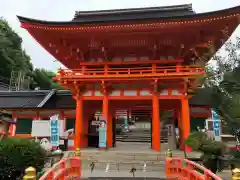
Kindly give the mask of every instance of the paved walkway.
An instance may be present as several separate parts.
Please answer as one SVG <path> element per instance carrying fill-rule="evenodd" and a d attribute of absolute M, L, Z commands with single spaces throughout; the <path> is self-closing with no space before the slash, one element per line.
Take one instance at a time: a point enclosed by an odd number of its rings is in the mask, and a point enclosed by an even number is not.
<path fill-rule="evenodd" d="M 84 170 L 83 172 L 82 170 L 82 178 L 93 177 L 133 177 L 133 174 L 128 171 L 120 171 L 114 170 L 116 171 L 111 171 L 107 172 L 98 170 L 92 172 L 88 170 Z M 136 171 L 135 173 L 135 177 L 146 177 L 165 178 L 165 172 L 146 172 Z"/>
<path fill-rule="evenodd" d="M 116 163 L 109 163 L 109 167 L 107 168 L 108 161 L 112 157 L 106 158 L 106 162 L 102 162 L 101 159 L 98 164 L 96 162 L 95 168 L 93 172 L 91 172 L 89 165 L 92 162 L 85 160 L 83 160 L 82 172 L 83 178 L 92 177 L 134 177 L 130 170 L 133 166 L 137 169 L 135 173 L 135 177 L 144 177 L 165 178 L 165 166 L 164 162 L 165 154 L 167 150 L 163 150 L 160 152 L 152 151 L 149 144 L 145 143 L 146 144 L 140 143 L 129 143 L 123 142 L 125 143 L 118 143 L 116 148 L 112 148 L 106 151 L 103 151 L 95 148 L 91 148 L 81 149 L 83 155 L 86 154 L 101 154 L 101 157 L 104 153 L 104 160 L 106 155 L 113 156 L 122 155 L 126 154 L 128 156 L 134 154 L 137 156 L 142 156 L 140 155 L 146 156 L 148 155 L 153 157 L 155 153 L 157 156 L 161 155 L 163 163 L 159 163 L 157 167 L 155 164 L 149 165 L 148 164 L 145 171 L 143 162 L 138 164 L 136 162 L 132 162 L 132 164 Z M 231 179 L 231 172 L 227 170 L 217 173 L 217 175 L 227 180 Z M 177 150 L 173 150 L 173 156 L 178 157 L 185 158 L 183 151 Z M 200 157 L 202 153 L 196 152 L 191 152 L 186 154 L 188 158 Z M 65 157 L 74 152 L 72 151 L 65 152 Z M 116 164 L 120 164 L 118 168 Z"/>

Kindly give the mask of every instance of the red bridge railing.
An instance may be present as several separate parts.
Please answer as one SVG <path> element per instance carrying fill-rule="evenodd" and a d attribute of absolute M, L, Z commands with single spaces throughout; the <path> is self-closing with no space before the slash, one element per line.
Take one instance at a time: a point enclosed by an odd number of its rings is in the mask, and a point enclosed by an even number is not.
<path fill-rule="evenodd" d="M 175 158 L 167 158 L 166 161 L 166 175 L 167 179 L 188 180 L 223 180 L 215 174 L 210 171 L 199 164 L 188 160 L 187 159 Z"/>
<path fill-rule="evenodd" d="M 196 163 L 185 159 L 168 157 L 166 159 L 166 179 L 169 180 L 222 180 L 222 179 L 210 171 L 199 164 Z M 51 168 L 47 171 L 45 172 L 43 176 L 38 179 L 40 180 L 59 180 L 76 179 L 80 180 L 81 178 L 82 173 L 81 166 L 81 161 L 79 156 L 74 156 L 72 157 L 64 158 L 57 163 Z M 36 178 L 36 170 L 31 167 L 26 170 L 26 174 L 23 179 L 26 180 L 35 180 Z M 236 173 L 240 174 L 240 172 L 237 168 Z"/>
<path fill-rule="evenodd" d="M 39 180 L 57 180 L 74 179 L 80 179 L 81 175 L 81 162 L 80 157 L 69 157 L 61 160 L 51 168 L 47 171 L 44 174 Z"/>

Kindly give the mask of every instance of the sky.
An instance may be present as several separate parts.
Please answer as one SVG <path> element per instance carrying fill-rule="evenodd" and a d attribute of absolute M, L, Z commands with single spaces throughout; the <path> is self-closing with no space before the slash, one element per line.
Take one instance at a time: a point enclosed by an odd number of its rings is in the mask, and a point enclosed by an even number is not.
<path fill-rule="evenodd" d="M 31 58 L 33 63 L 34 67 L 39 68 L 43 68 L 55 71 L 60 67 L 60 64 L 46 51 L 28 34 L 26 30 L 22 29 L 18 20 L 16 16 L 18 15 L 30 18 L 53 21 L 71 21 L 76 11 L 98 10 L 111 9 L 134 8 L 144 7 L 161 6 L 175 5 L 192 3 L 194 10 L 198 13 L 213 11 L 219 10 L 236 6 L 240 5 L 240 0 L 169 0 L 165 1 L 161 0 L 0 0 L 0 8 L 1 6 L 0 16 L 6 19 L 9 23 L 12 28 L 22 37 L 23 41 L 23 47 Z M 238 27 L 232 37 L 236 36 L 240 36 L 240 27 Z"/>

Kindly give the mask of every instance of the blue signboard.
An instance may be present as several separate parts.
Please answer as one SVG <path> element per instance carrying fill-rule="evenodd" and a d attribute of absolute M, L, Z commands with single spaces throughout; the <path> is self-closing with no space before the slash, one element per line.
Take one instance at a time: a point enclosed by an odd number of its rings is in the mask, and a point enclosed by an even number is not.
<path fill-rule="evenodd" d="M 99 148 L 106 148 L 106 140 L 107 142 L 106 137 L 106 121 L 102 120 L 101 120 L 99 124 Z"/>
<path fill-rule="evenodd" d="M 213 131 L 215 139 L 216 140 L 220 141 L 221 139 L 221 135 L 220 137 L 221 133 L 221 122 L 220 117 L 216 111 L 212 110 L 212 115 L 213 127 Z"/>
<path fill-rule="evenodd" d="M 59 140 L 60 142 L 59 133 L 59 124 L 58 117 L 52 117 L 50 121 L 50 137 L 51 145 L 55 147 L 59 146 Z"/>

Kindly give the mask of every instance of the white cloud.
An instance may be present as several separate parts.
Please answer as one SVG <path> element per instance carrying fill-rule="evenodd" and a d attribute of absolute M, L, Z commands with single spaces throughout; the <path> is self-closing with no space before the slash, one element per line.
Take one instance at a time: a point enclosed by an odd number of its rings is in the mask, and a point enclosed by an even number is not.
<path fill-rule="evenodd" d="M 218 10 L 240 5 L 239 0 L 230 0 L 226 1 L 214 0 L 181 0 L 181 4 L 178 0 L 158 1 L 160 0 L 121 0 L 116 1 L 112 0 L 68 0 L 70 1 L 62 0 L 7 0 L 0 0 L 0 4 L 1 8 L 0 15 L 8 20 L 10 24 L 13 28 L 23 39 L 23 45 L 27 52 L 31 57 L 33 63 L 35 67 L 44 68 L 55 70 L 59 67 L 59 63 L 55 62 L 53 57 L 38 44 L 36 42 L 25 30 L 20 28 L 20 24 L 15 16 L 18 15 L 38 19 L 46 20 L 59 21 L 67 21 L 72 19 L 76 10 L 92 10 L 107 9 L 130 8 L 141 7 L 173 5 L 191 3 L 193 4 L 193 9 L 198 13 Z M 236 33 L 240 36 L 239 28 Z"/>

